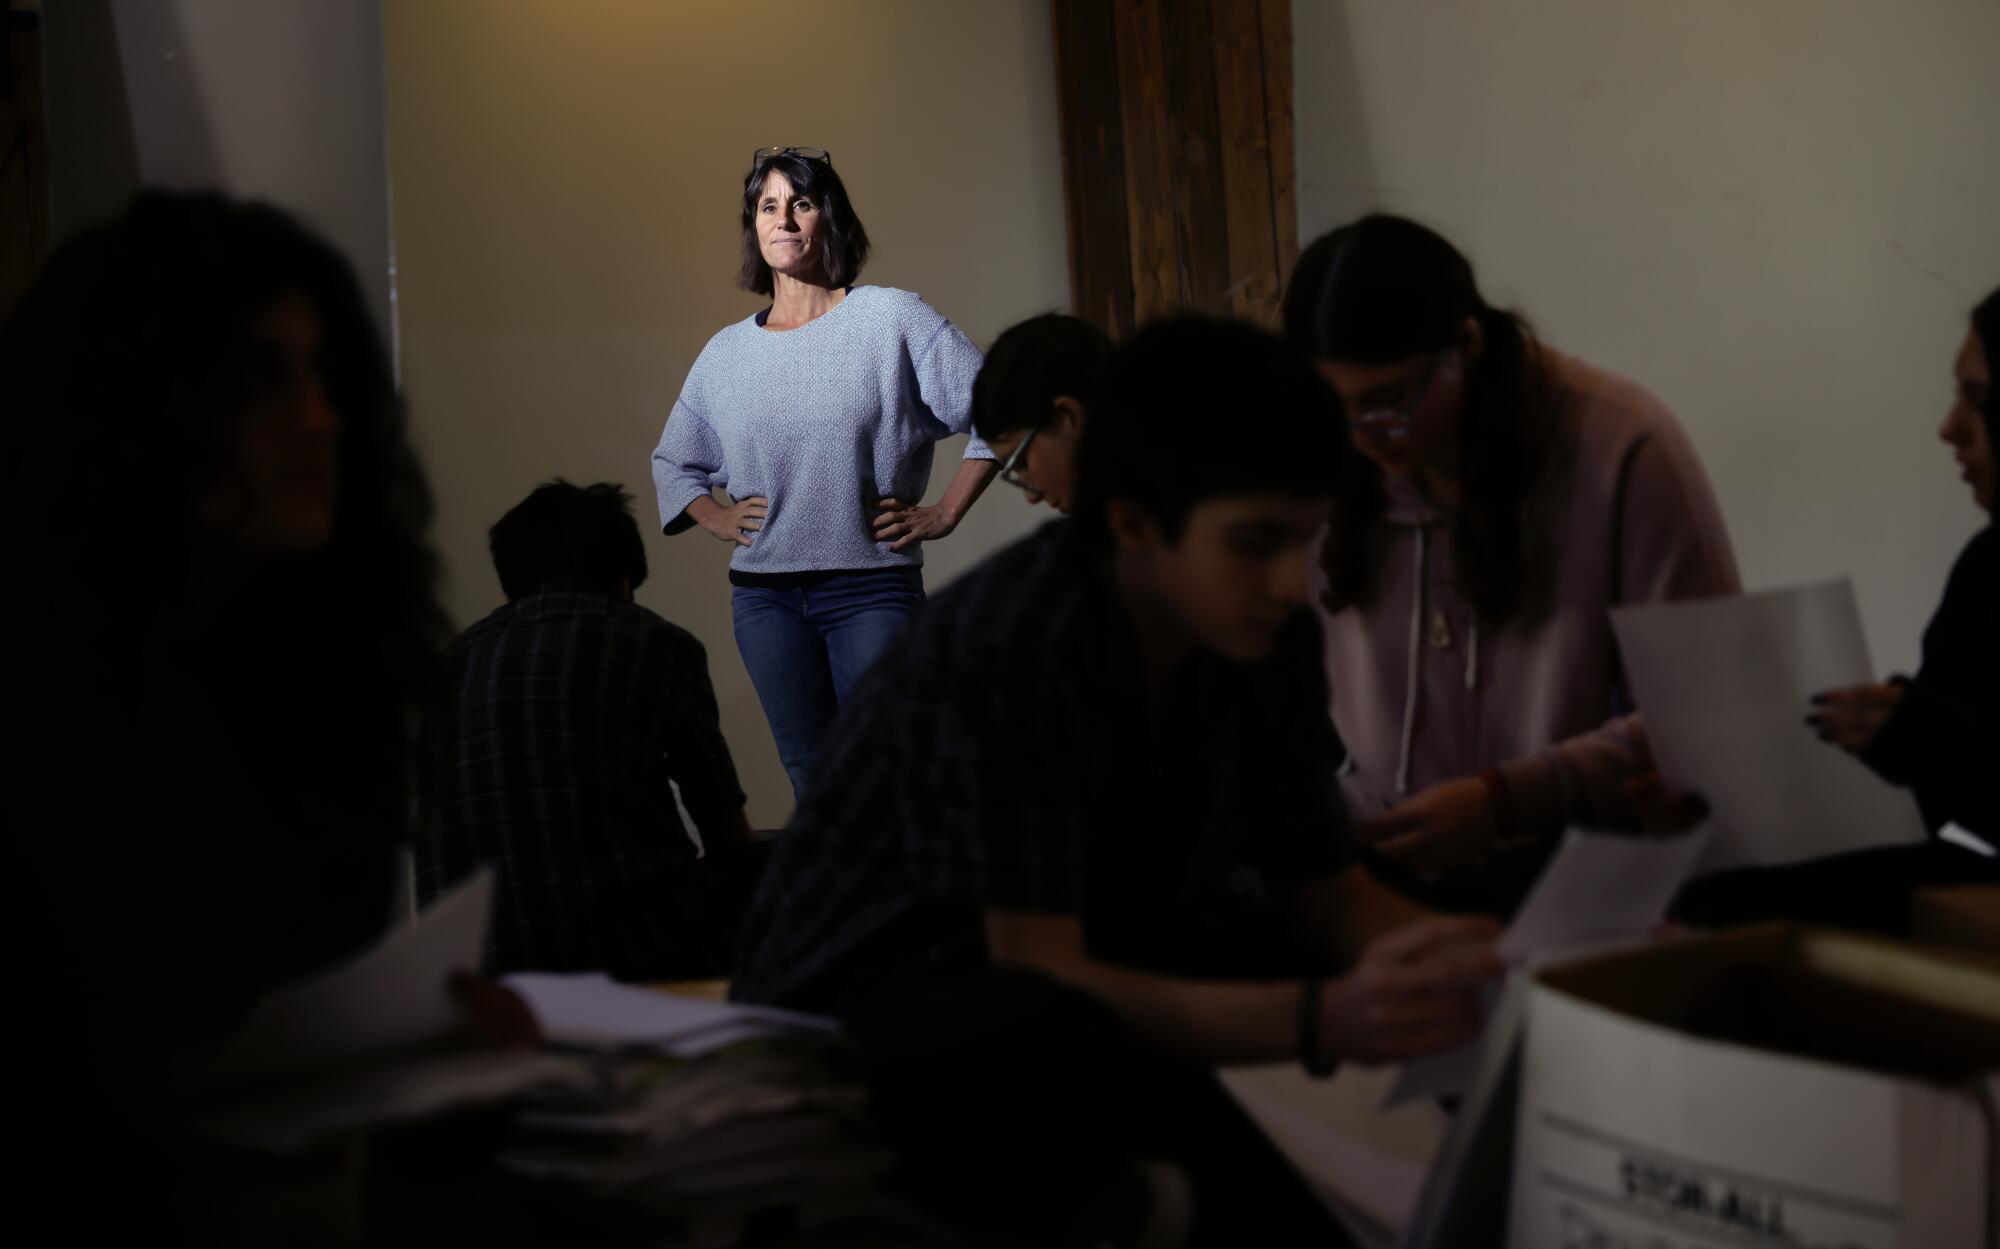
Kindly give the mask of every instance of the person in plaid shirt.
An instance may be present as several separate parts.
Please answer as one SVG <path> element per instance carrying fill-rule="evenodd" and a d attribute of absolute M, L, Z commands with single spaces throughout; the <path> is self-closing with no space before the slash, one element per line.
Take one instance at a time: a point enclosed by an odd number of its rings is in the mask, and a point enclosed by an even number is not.
<path fill-rule="evenodd" d="M 1074 513 L 999 553 L 936 596 L 911 634 L 867 676 L 831 732 L 819 770 L 773 859 L 745 925 L 734 996 L 841 1015 L 874 1080 L 876 1112 L 924 1183 L 975 1205 L 982 1219 L 1042 1221 L 1094 1208 L 1103 1175 L 1140 1155 L 1166 1158 L 1193 1182 L 1198 1228 L 1259 1245 L 1327 1237 L 1324 1216 L 1199 1064 L 1297 1059 L 1321 1074 L 1340 1061 L 1392 1062 L 1465 1042 L 1479 1025 L 1478 984 L 1497 973 L 1491 921 L 1427 915 L 1352 864 L 1315 623 L 1306 609 L 1309 565 L 1350 456 L 1336 398 L 1279 340 L 1242 324 L 1186 319 L 1150 327 L 1111 358 L 1093 395 L 1038 393 L 1034 367 L 974 416 L 1011 480 L 1039 460 L 1028 448 L 1064 421 L 1076 430 Z M 1004 335 L 985 367 L 1017 370 Z M 1054 385 L 1090 389 L 1087 364 Z"/>
<path fill-rule="evenodd" d="M 605 971 L 624 980 L 681 979 L 722 971 L 746 888 L 750 838 L 737 776 L 720 728 L 703 647 L 693 636 L 632 601 L 646 574 L 645 554 L 627 494 L 608 482 L 582 488 L 558 479 L 538 488 L 491 530 L 491 549 L 508 602 L 461 635 L 447 651 L 438 714 L 436 817 L 419 841 L 419 890 L 429 898 L 490 860 L 499 872 L 489 956 L 490 970 Z"/>

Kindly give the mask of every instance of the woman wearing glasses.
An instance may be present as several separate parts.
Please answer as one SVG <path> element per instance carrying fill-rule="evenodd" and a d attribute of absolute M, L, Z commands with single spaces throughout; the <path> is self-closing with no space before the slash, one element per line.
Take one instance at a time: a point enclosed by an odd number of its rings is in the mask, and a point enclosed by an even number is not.
<path fill-rule="evenodd" d="M 1674 417 L 1644 388 L 1540 344 L 1518 317 L 1483 300 L 1467 260 L 1437 233 L 1402 218 L 1374 214 L 1328 234 L 1303 253 L 1284 300 L 1286 332 L 1340 392 L 1368 466 L 1335 511 L 1324 556 L 1328 672 L 1337 729 L 1354 754 L 1346 771 L 1361 838 L 1386 858 L 1426 875 L 1470 869 L 1431 887 L 1440 903 L 1505 907 L 1541 858 L 1520 853 L 1495 861 L 1495 850 L 1546 846 L 1566 824 L 1662 823 L 1686 818 L 1689 804 L 1662 796 L 1621 678 L 1606 609 L 1615 604 L 1736 593 L 1740 582 L 1722 518 L 1695 452 Z"/>
<path fill-rule="evenodd" d="M 825 150 L 787 147 L 757 150 L 743 186 L 741 288 L 772 298 L 769 307 L 716 333 L 696 359 L 651 459 L 664 530 L 669 535 L 697 526 L 735 547 L 731 562 L 734 633 L 797 798 L 803 796 L 815 746 L 847 692 L 923 600 L 921 543 L 949 535 L 995 474 L 991 453 L 976 436 L 940 503 L 922 507 L 937 440 L 970 431 L 970 393 L 982 356 L 960 331 L 911 292 L 853 284 L 869 253 L 868 237 Z"/>

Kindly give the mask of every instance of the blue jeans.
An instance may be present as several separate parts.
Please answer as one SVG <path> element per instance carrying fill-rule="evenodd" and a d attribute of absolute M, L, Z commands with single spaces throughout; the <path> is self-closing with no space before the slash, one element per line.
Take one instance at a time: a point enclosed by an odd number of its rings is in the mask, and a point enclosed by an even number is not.
<path fill-rule="evenodd" d="M 880 653 L 894 640 L 925 600 L 920 567 L 908 566 L 836 575 L 806 587 L 779 589 L 737 585 L 732 596 L 734 631 L 740 654 L 758 695 L 797 801 L 802 798 L 818 746 L 839 706 Z"/>

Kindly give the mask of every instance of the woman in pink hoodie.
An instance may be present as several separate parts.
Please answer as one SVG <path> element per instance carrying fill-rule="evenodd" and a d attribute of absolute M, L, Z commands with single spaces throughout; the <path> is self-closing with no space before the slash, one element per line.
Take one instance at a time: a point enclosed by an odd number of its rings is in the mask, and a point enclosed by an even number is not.
<path fill-rule="evenodd" d="M 1535 855 L 1506 853 L 1549 845 L 1566 825 L 1627 826 L 1671 820 L 1678 805 L 1662 800 L 1618 660 L 1607 609 L 1618 604 L 1730 594 L 1741 590 L 1733 553 L 1712 491 L 1684 430 L 1644 388 L 1542 345 L 1517 316 L 1487 304 L 1464 257 L 1437 233 L 1403 218 L 1372 214 L 1320 238 L 1302 255 L 1284 299 L 1286 330 L 1342 395 L 1364 466 L 1333 517 L 1324 551 L 1323 619 L 1333 719 L 1352 753 L 1344 771 L 1361 839 L 1386 859 L 1430 878 L 1447 872 L 1470 888 L 1444 890 L 1440 902 L 1504 906 Z"/>

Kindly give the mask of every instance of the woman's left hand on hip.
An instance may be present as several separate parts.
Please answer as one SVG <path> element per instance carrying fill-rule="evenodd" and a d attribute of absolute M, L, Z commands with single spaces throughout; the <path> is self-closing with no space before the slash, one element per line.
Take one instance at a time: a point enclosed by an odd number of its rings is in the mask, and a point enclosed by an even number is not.
<path fill-rule="evenodd" d="M 947 514 L 943 508 L 909 504 L 891 497 L 878 500 L 875 505 L 878 513 L 872 521 L 873 535 L 876 541 L 890 541 L 890 551 L 900 551 L 918 542 L 935 540 L 948 536 L 956 527 L 957 519 Z"/>

